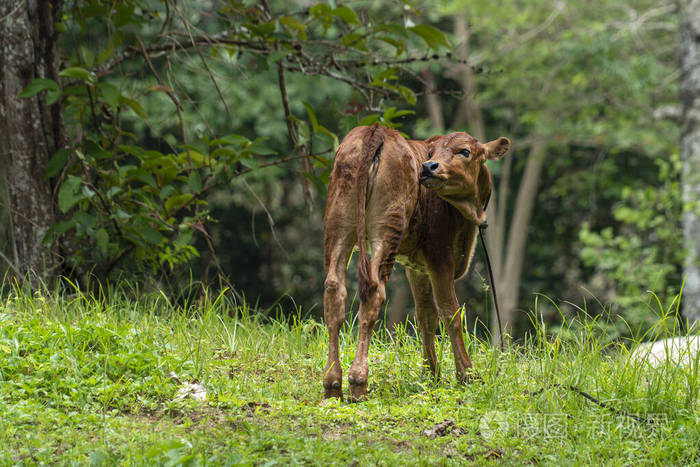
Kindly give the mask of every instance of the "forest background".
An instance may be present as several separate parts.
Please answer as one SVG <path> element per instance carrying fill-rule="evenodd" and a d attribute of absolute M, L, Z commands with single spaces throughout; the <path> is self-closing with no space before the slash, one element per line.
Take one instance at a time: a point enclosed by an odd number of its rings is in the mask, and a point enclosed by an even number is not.
<path fill-rule="evenodd" d="M 528 312 L 537 296 L 542 320 L 555 326 L 568 315 L 583 313 L 600 319 L 609 339 L 642 333 L 679 294 L 685 276 L 697 266 L 698 247 L 689 243 L 698 214 L 692 179 L 699 153 L 681 154 L 679 140 L 700 128 L 686 109 L 699 99 L 683 101 L 684 50 L 697 46 L 699 36 L 682 32 L 700 28 L 689 1 L 506 1 L 497 3 L 479 0 L 324 2 L 286 1 L 94 1 L 0 2 L 0 40 L 2 84 L 0 95 L 0 275 L 27 278 L 34 287 L 62 276 L 85 290 L 107 290 L 111 281 L 133 281 L 142 291 L 159 289 L 182 303 L 198 299 L 203 286 L 228 287 L 236 299 L 257 305 L 259 313 L 300 312 L 322 317 L 322 221 L 328 176 L 337 143 L 352 126 L 379 121 L 417 139 L 459 130 L 485 141 L 504 134 L 514 141 L 510 154 L 490 167 L 496 186 L 490 208 L 487 235 L 504 318 L 516 338 L 532 326 Z M 469 330 L 484 335 L 494 323 L 484 263 L 478 252 L 470 273 L 457 283 L 458 300 L 466 305 Z M 412 316 L 412 302 L 403 274 L 392 275 L 385 320 L 389 327 Z M 354 273 L 349 273 L 351 297 L 355 289 Z M 685 317 L 699 317 L 691 305 Z"/>

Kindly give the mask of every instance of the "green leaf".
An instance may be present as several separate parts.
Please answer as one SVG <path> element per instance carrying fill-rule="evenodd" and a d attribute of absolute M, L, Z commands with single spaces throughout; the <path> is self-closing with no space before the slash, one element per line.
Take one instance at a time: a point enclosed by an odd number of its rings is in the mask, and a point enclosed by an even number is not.
<path fill-rule="evenodd" d="M 358 125 L 362 126 L 363 125 L 370 125 L 378 121 L 379 121 L 380 117 L 378 114 L 372 114 L 367 116 L 366 116 L 359 121 Z"/>
<path fill-rule="evenodd" d="M 233 158 L 233 157 L 238 155 L 238 153 L 228 148 L 216 148 L 210 153 L 210 157 L 213 159 L 217 159 L 225 157 L 229 158 Z"/>
<path fill-rule="evenodd" d="M 283 16 L 278 18 L 278 22 L 294 33 L 297 34 L 300 39 L 305 40 L 307 37 L 306 32 L 307 26 L 301 21 L 293 17 L 289 16 Z"/>
<path fill-rule="evenodd" d="M 343 19 L 344 22 L 350 25 L 356 24 L 360 24 L 359 18 L 357 14 L 353 10 L 346 6 L 342 5 L 334 9 L 331 13 L 332 14 L 339 17 Z"/>
<path fill-rule="evenodd" d="M 86 83 L 93 84 L 96 80 L 96 76 L 92 73 L 86 69 L 79 67 L 69 67 L 59 72 L 59 77 L 74 78 L 79 79 L 85 81 Z"/>
<path fill-rule="evenodd" d="M 50 245 L 54 237 L 60 237 L 63 233 L 77 226 L 75 220 L 71 219 L 66 221 L 61 221 L 55 224 L 47 231 L 42 240 L 42 245 Z"/>
<path fill-rule="evenodd" d="M 58 206 L 62 213 L 67 213 L 82 197 L 78 190 L 82 182 L 81 178 L 75 176 L 69 175 L 65 180 L 61 186 L 58 193 Z"/>
<path fill-rule="evenodd" d="M 405 86 L 399 85 L 397 88 L 399 92 L 406 102 L 410 104 L 411 105 L 415 105 L 417 101 L 417 98 L 415 93 L 409 88 Z"/>
<path fill-rule="evenodd" d="M 341 41 L 342 45 L 355 48 L 359 50 L 367 50 L 363 35 L 357 32 L 353 32 L 343 36 Z"/>
<path fill-rule="evenodd" d="M 192 199 L 192 195 L 188 194 L 181 194 L 172 196 L 167 199 L 165 203 L 165 207 L 168 212 L 172 211 L 173 209 L 178 208 L 185 204 L 187 202 Z"/>
<path fill-rule="evenodd" d="M 149 243 L 155 245 L 161 244 L 164 238 L 162 234 L 157 230 L 147 226 L 143 226 L 139 231 L 140 235 Z"/>
<path fill-rule="evenodd" d="M 71 152 L 66 148 L 60 148 L 54 155 L 47 164 L 45 178 L 48 179 L 53 177 L 60 173 L 60 172 L 65 166 L 69 156 Z"/>
<path fill-rule="evenodd" d="M 95 57 L 93 52 L 88 48 L 84 45 L 80 45 L 78 49 L 80 57 L 83 63 L 89 67 L 93 67 Z"/>
<path fill-rule="evenodd" d="M 418 25 L 407 28 L 408 30 L 421 37 L 429 47 L 437 51 L 442 46 L 448 48 L 450 47 L 449 43 L 443 33 L 435 27 L 428 25 Z"/>
<path fill-rule="evenodd" d="M 178 155 L 178 159 L 182 161 L 189 161 L 191 160 L 194 165 L 200 167 L 204 164 L 206 159 L 204 155 L 199 152 L 195 150 L 189 149 L 191 150 L 183 152 Z"/>
<path fill-rule="evenodd" d="M 104 82 L 99 84 L 99 88 L 102 95 L 107 104 L 114 109 L 117 109 L 119 104 L 120 92 L 118 88 L 114 84 Z"/>
<path fill-rule="evenodd" d="M 200 175 L 197 171 L 193 171 L 188 178 L 188 185 L 190 189 L 193 193 L 199 193 L 202 188 L 202 183 Z"/>
<path fill-rule="evenodd" d="M 60 94 L 60 88 L 58 84 L 54 81 L 50 79 L 42 78 L 36 78 L 26 87 L 19 93 L 18 97 L 25 98 L 34 96 L 40 92 L 44 90 Z"/>
<path fill-rule="evenodd" d="M 106 150 L 99 144 L 89 137 L 85 142 L 85 155 L 89 156 L 96 159 L 110 159 L 114 154 Z"/>
<path fill-rule="evenodd" d="M 141 118 L 146 119 L 147 115 L 145 111 L 139 102 L 133 99 L 127 98 L 121 95 L 119 101 L 125 104 L 129 107 Z"/>
<path fill-rule="evenodd" d="M 244 136 L 236 134 L 230 134 L 217 139 L 212 140 L 209 144 L 210 146 L 219 145 L 243 145 L 248 143 L 249 139 Z"/>
<path fill-rule="evenodd" d="M 376 26 L 376 31 L 384 31 L 392 34 L 396 36 L 400 36 L 407 37 L 408 35 L 404 26 L 396 23 L 387 23 Z"/>
<path fill-rule="evenodd" d="M 315 111 L 314 110 L 311 105 L 304 101 L 302 102 L 306 110 L 312 125 L 313 131 L 316 132 L 319 126 Z"/>
<path fill-rule="evenodd" d="M 257 169 L 259 165 L 259 164 L 255 159 L 249 158 L 242 158 L 244 159 L 240 159 L 240 163 L 244 166 L 251 169 Z"/>
<path fill-rule="evenodd" d="M 158 188 L 157 183 L 155 179 L 152 174 L 144 170 L 139 168 L 139 169 L 130 170 L 127 175 L 132 178 L 142 182 L 154 188 Z"/>
<path fill-rule="evenodd" d="M 254 154 L 265 155 L 272 155 L 276 154 L 276 151 L 262 144 L 261 139 L 257 139 L 243 149 L 246 151 Z"/>

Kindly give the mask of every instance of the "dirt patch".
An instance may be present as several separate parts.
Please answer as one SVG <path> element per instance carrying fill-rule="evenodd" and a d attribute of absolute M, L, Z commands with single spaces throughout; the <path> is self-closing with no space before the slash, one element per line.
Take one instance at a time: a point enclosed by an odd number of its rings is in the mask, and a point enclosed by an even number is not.
<path fill-rule="evenodd" d="M 393 447 L 394 445 L 393 451 L 399 453 L 397 452 L 401 452 L 412 451 L 413 449 L 412 445 L 409 442 L 405 441 L 393 442 Z"/>
<path fill-rule="evenodd" d="M 270 408 L 271 407 L 269 403 L 263 402 L 250 401 L 240 406 L 240 410 L 245 414 L 249 416 L 255 416 L 257 411 L 269 412 Z"/>
<path fill-rule="evenodd" d="M 454 421 L 448 419 L 442 422 L 436 424 L 432 427 L 425 430 L 424 429 L 424 433 L 428 438 L 433 439 L 437 437 L 441 437 L 449 435 L 460 436 L 466 433 L 464 430 L 456 425 Z"/>
<path fill-rule="evenodd" d="M 321 438 L 325 441 L 333 441 L 341 439 L 343 435 L 347 434 L 348 429 L 353 425 L 349 424 L 337 424 L 329 425 L 323 424 L 325 425 L 321 425 Z"/>

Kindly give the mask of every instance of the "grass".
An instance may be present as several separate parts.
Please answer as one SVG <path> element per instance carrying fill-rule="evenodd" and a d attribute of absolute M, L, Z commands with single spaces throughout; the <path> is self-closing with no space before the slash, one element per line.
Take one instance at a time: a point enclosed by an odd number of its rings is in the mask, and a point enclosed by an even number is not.
<path fill-rule="evenodd" d="M 64 292 L 33 294 L 12 290 L 0 303 L 0 465 L 53 463 L 153 465 L 311 464 L 315 465 L 490 464 L 687 464 L 700 462 L 699 361 L 685 369 L 667 365 L 653 369 L 633 360 L 621 344 L 603 344 L 594 331 L 595 323 L 586 323 L 552 338 L 541 325 L 531 337 L 501 353 L 485 342 L 470 338 L 468 347 L 481 381 L 467 386 L 456 385 L 448 340 L 438 340 L 438 353 L 444 376 L 436 383 L 420 370 L 420 346 L 410 325 L 390 337 L 381 331 L 370 348 L 370 399 L 358 404 L 322 400 L 321 372 L 325 363 L 327 335 L 323 324 L 297 318 L 289 322 L 261 319 L 222 295 L 212 295 L 189 307 L 176 306 L 161 294 L 133 299 L 123 290 L 99 299 Z M 574 385 L 621 410 L 654 419 L 652 426 L 602 409 L 573 392 L 551 384 Z M 200 382 L 208 391 L 207 401 L 176 398 L 183 382 Z M 346 372 L 354 354 L 354 335 L 349 328 L 341 335 L 342 363 Z M 665 332 L 670 320 L 663 318 L 657 326 Z"/>

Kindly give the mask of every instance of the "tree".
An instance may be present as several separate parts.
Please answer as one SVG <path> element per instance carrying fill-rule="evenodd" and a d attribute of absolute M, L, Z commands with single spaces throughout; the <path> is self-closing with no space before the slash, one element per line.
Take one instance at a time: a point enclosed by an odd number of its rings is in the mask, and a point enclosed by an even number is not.
<path fill-rule="evenodd" d="M 602 209 L 612 210 L 625 190 L 635 190 L 650 178 L 658 187 L 664 184 L 655 175 L 656 164 L 644 165 L 646 172 L 632 179 L 624 169 L 624 160 L 633 155 L 641 162 L 657 160 L 672 151 L 673 126 L 655 119 L 655 111 L 673 98 L 674 70 L 667 50 L 674 45 L 666 31 L 672 22 L 673 4 L 643 1 L 622 4 L 613 1 L 596 3 L 536 1 L 523 8 L 519 2 L 501 2 L 496 10 L 490 1 L 449 1 L 441 12 L 453 18 L 456 51 L 460 59 L 466 59 L 470 67 L 457 65 L 439 80 L 438 87 L 452 87 L 456 81 L 464 95 L 455 107 L 443 100 L 445 113 L 454 115 L 449 130 L 464 129 L 480 138 L 506 133 L 513 138 L 513 154 L 491 168 L 496 184 L 490 205 L 488 239 L 506 329 L 517 322 L 515 311 L 529 308 L 521 303 L 522 292 L 537 287 L 549 295 L 563 289 L 569 301 L 590 273 L 577 263 L 581 244 L 577 234 L 587 219 L 601 229 L 610 218 Z M 581 201 L 593 198 L 608 206 L 587 205 L 589 210 L 568 211 L 561 208 L 562 204 L 586 205 Z M 544 219 L 541 213 L 545 199 L 555 197 L 561 209 L 552 209 Z M 609 179 L 598 167 L 617 172 L 616 178 Z M 663 269 L 665 278 L 673 267 L 674 257 L 665 257 L 671 267 Z M 470 71 L 484 67 L 487 73 L 474 74 Z M 582 163 L 584 159 L 594 166 L 595 172 Z M 562 275 L 576 278 L 567 284 Z M 645 242 L 654 241 L 652 236 L 645 235 Z M 492 334 L 498 334 L 492 318 Z M 673 175 L 673 170 L 665 170 L 667 178 Z M 643 295 L 651 283 L 637 293 Z M 650 229 L 649 225 L 636 227 Z"/>
<path fill-rule="evenodd" d="M 63 144 L 62 119 L 59 106 L 47 101 L 46 95 L 38 95 L 25 99 L 19 94 L 36 79 L 43 80 L 57 78 L 57 59 L 54 24 L 58 19 L 61 8 L 59 1 L 50 2 L 1 0 L 0 5 L 0 112 L 0 159 L 8 189 L 8 202 L 14 240 L 11 256 L 3 258 L 11 263 L 11 267 L 20 277 L 29 276 L 34 284 L 50 277 L 58 264 L 56 244 L 45 248 L 42 244 L 43 237 L 55 221 L 54 201 L 51 183 L 45 178 L 45 169 L 49 159 Z"/>
<path fill-rule="evenodd" d="M 318 121 L 319 111 L 289 90 L 295 75 L 318 81 L 326 78 L 351 89 L 359 109 L 336 121 L 344 126 L 381 120 L 385 125 L 398 126 L 396 119 L 411 112 L 396 107 L 417 102 L 413 91 L 400 83 L 399 75 L 408 64 L 432 60 L 425 52 L 426 48 L 438 52 L 450 46 L 440 31 L 431 26 L 390 22 L 391 14 L 402 20 L 406 12 L 402 7 L 381 17 L 388 21 L 376 21 L 364 10 L 357 12 L 346 5 L 230 2 L 200 3 L 112 1 L 97 0 L 60 5 L 4 7 L 5 44 L 23 32 L 25 43 L 40 42 L 41 53 L 25 54 L 17 67 L 4 67 L 4 72 L 38 66 L 41 72 L 5 77 L 5 101 L 24 107 L 35 106 L 34 115 L 7 108 L 2 135 L 29 135 L 17 126 L 26 121 L 54 137 L 67 133 L 71 144 L 66 148 L 44 135 L 16 140 L 40 145 L 43 152 L 18 162 L 10 156 L 7 170 L 18 260 L 37 270 L 41 240 L 49 248 L 61 241 L 71 252 L 62 266 L 83 278 L 89 273 L 106 280 L 123 265 L 164 275 L 199 255 L 193 239 L 200 235 L 210 249 L 208 195 L 245 177 L 262 173 L 264 168 L 292 162 L 300 168 L 304 197 L 309 201 L 312 183 L 322 189 L 338 137 Z M 246 128 L 245 134 L 229 132 L 235 119 L 220 76 L 238 69 L 277 85 L 272 113 L 286 129 L 289 141 L 272 148 L 262 136 L 266 128 Z M 60 72 L 55 68 L 54 23 L 64 32 L 59 39 L 64 56 Z M 218 108 L 213 119 L 224 124 L 215 128 L 200 112 L 200 99 Z M 38 18 L 35 29 L 12 18 L 23 11 L 27 18 Z M 27 187 L 32 205 L 22 205 L 17 188 Z M 189 70 L 179 71 L 183 65 L 202 70 L 194 87 Z M 167 114 L 160 122 L 149 117 L 150 110 L 158 113 L 161 106 Z M 255 91 L 238 105 L 250 107 Z M 26 224 L 33 229 L 31 236 L 19 228 Z M 2 142 L 10 148 L 16 141 L 9 137 Z M 23 222 L 28 212 L 41 217 Z M 155 107 L 144 104 L 159 98 Z M 191 99 L 196 92 L 207 97 Z M 51 67 L 41 62 L 51 57 Z M 168 129 L 155 135 L 158 126 Z"/>
<path fill-rule="evenodd" d="M 684 268 L 685 284 L 683 292 L 683 314 L 692 323 L 700 323 L 700 0 L 680 0 L 681 53 L 681 91 L 682 121 L 680 145 L 683 163 L 682 178 L 684 210 L 683 219 L 685 246 L 687 255 Z"/>

